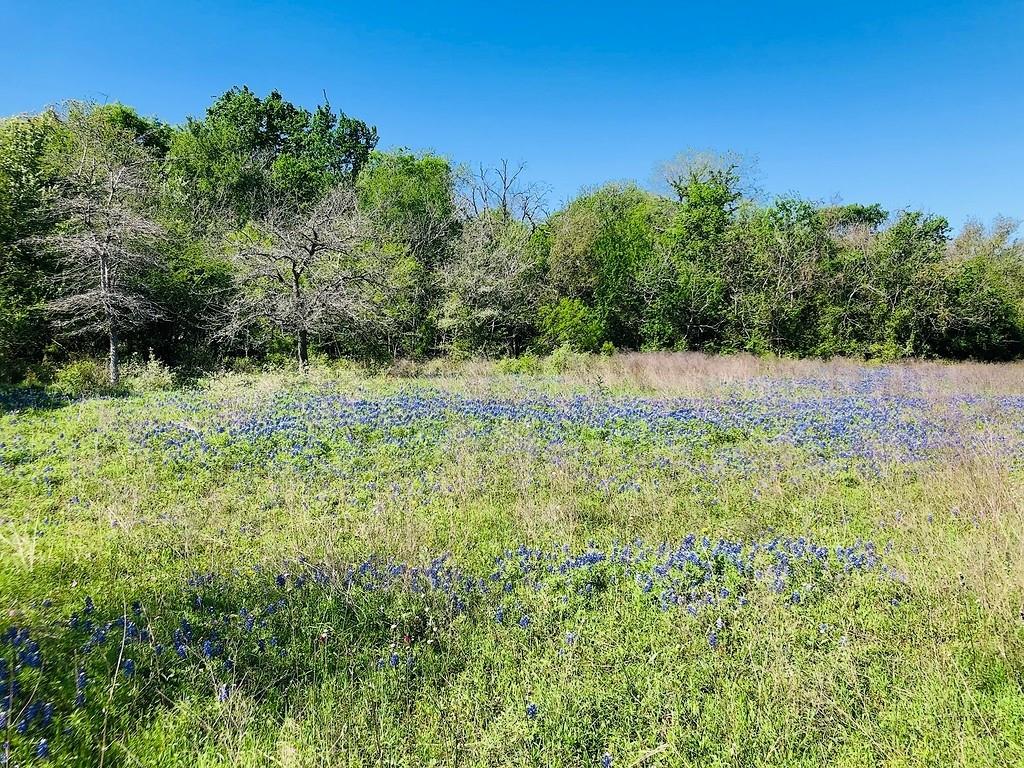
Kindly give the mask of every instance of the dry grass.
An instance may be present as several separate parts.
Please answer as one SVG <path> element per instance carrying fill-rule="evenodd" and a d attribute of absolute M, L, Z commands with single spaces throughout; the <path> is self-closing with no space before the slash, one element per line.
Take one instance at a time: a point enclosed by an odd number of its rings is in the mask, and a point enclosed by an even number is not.
<path fill-rule="evenodd" d="M 726 387 L 757 385 L 766 380 L 802 382 L 825 381 L 833 388 L 851 386 L 863 378 L 865 369 L 879 372 L 878 391 L 891 394 L 936 395 L 967 392 L 983 394 L 1019 394 L 1024 386 L 1024 363 L 989 363 L 912 360 L 889 364 L 842 358 L 826 360 L 760 356 L 742 353 L 730 355 L 712 355 L 696 352 L 627 352 L 610 356 L 572 355 L 563 357 L 553 366 L 551 358 L 537 360 L 534 371 L 541 377 L 557 376 L 561 385 L 571 387 L 615 389 L 684 396 L 701 396 Z M 485 360 L 450 361 L 434 360 L 421 364 L 399 360 L 386 371 L 389 377 L 409 379 L 423 378 L 473 391 L 493 389 L 500 377 L 497 362 Z"/>

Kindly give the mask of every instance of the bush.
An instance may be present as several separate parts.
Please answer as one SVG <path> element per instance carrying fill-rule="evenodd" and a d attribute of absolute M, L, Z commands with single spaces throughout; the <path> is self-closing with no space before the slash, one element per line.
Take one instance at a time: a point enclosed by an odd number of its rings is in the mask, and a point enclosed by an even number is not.
<path fill-rule="evenodd" d="M 58 369 L 54 377 L 54 388 L 61 393 L 72 398 L 84 398 L 111 393 L 107 369 L 103 363 L 90 359 L 82 359 L 70 363 Z"/>
<path fill-rule="evenodd" d="M 541 343 L 550 349 L 566 346 L 577 352 L 589 352 L 597 350 L 603 335 L 602 322 L 596 312 L 577 299 L 562 298 L 556 304 L 541 307 L 540 314 Z"/>
<path fill-rule="evenodd" d="M 154 357 L 151 350 L 149 358 L 144 363 L 136 359 L 126 366 L 125 377 L 128 387 L 137 392 L 164 391 L 174 387 L 174 379 L 171 369 Z"/>
<path fill-rule="evenodd" d="M 508 358 L 500 360 L 496 363 L 496 368 L 499 373 L 512 374 L 535 374 L 539 373 L 541 369 L 540 361 L 535 355 L 527 354 L 517 358 Z"/>
<path fill-rule="evenodd" d="M 581 368 L 587 359 L 587 355 L 577 352 L 568 345 L 563 345 L 554 350 L 545 360 L 545 366 L 550 372 L 558 374 Z"/>
<path fill-rule="evenodd" d="M 53 384 L 56 372 L 56 369 L 51 362 L 44 361 L 26 366 L 22 378 L 22 384 L 28 387 L 45 387 Z"/>

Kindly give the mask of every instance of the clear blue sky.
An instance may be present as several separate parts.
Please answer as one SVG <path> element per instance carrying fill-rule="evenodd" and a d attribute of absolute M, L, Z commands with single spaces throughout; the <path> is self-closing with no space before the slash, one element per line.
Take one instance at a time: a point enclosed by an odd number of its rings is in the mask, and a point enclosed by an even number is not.
<path fill-rule="evenodd" d="M 648 182 L 656 164 L 687 148 L 729 149 L 758 157 L 758 184 L 769 194 L 796 192 L 816 200 L 877 201 L 892 209 L 915 207 L 947 215 L 956 227 L 972 215 L 987 221 L 999 214 L 1024 218 L 1024 2 L 821 2 L 646 3 L 496 2 L 436 3 L 261 2 L 69 3 L 0 1 L 0 115 L 34 110 L 65 98 L 120 100 L 173 122 L 198 114 L 229 85 L 246 84 L 261 94 L 275 88 L 297 103 L 313 107 L 325 89 L 333 105 L 378 126 L 382 145 L 436 150 L 458 161 L 526 160 L 531 177 L 550 184 L 555 204 L 583 186 L 621 178 Z"/>

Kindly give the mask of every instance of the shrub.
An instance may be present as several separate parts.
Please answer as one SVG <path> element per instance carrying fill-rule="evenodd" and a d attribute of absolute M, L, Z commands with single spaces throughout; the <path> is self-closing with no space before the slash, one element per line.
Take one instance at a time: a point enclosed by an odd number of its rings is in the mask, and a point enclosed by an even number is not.
<path fill-rule="evenodd" d="M 53 384 L 56 370 L 52 363 L 44 361 L 26 366 L 22 379 L 22 384 L 29 387 L 44 387 Z"/>
<path fill-rule="evenodd" d="M 538 374 L 541 370 L 541 366 L 540 361 L 536 355 L 531 354 L 527 354 L 516 358 L 507 358 L 500 360 L 496 363 L 496 368 L 498 372 L 508 374 Z"/>
<path fill-rule="evenodd" d="M 576 351 L 566 344 L 555 349 L 545 360 L 545 366 L 550 372 L 558 374 L 581 368 L 587 356 Z"/>
<path fill-rule="evenodd" d="M 174 388 L 174 378 L 170 369 L 153 355 L 151 350 L 149 357 L 144 363 L 136 359 L 126 366 L 125 377 L 128 385 L 131 389 L 139 392 L 162 391 Z"/>
<path fill-rule="evenodd" d="M 111 392 L 106 366 L 101 362 L 90 359 L 81 359 L 70 363 L 58 369 L 54 377 L 54 388 L 61 393 L 73 398 L 82 398 L 107 394 Z"/>
<path fill-rule="evenodd" d="M 596 351 L 604 334 L 602 324 L 596 312 L 577 299 L 562 298 L 557 303 L 540 308 L 541 343 L 550 349 L 566 346 L 577 352 Z"/>

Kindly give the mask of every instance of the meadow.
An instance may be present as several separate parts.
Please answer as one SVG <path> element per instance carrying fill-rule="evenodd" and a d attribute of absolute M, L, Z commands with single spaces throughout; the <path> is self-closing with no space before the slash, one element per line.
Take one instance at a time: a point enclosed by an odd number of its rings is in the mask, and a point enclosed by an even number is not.
<path fill-rule="evenodd" d="M 1024 765 L 1024 364 L 811 362 L 664 353 L 395 370 L 384 376 L 343 369 L 214 376 L 171 390 L 72 401 L 43 391 L 11 390 L 0 397 L 0 759 L 5 765 L 216 766 L 984 766 Z"/>

